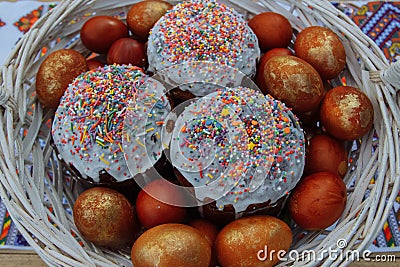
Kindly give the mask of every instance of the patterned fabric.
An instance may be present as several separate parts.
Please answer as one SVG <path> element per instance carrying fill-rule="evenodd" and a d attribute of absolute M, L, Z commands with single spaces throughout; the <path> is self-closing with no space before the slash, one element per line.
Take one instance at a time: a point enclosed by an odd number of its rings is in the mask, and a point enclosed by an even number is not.
<path fill-rule="evenodd" d="M 343 2 L 335 4 L 337 8 L 341 10 L 350 17 L 360 28 L 368 36 L 382 49 L 389 62 L 400 60 L 400 38 L 399 34 L 400 30 L 400 2 L 389 2 L 377 1 L 375 2 L 369 2 L 361 6 L 360 7 L 350 3 L 343 3 Z M 378 249 L 394 247 L 400 247 L 400 191 L 398 196 L 389 215 L 388 219 L 385 223 L 382 229 L 373 243 L 372 248 Z"/>
<path fill-rule="evenodd" d="M 15 225 L 12 221 L 10 216 L 0 198 L 0 217 L 1 227 L 0 242 L 0 246 L 11 246 L 15 247 L 22 246 L 29 246 L 29 245 L 22 235 L 18 230 Z"/>
<path fill-rule="evenodd" d="M 390 63 L 400 59 L 400 2 L 389 2 L 377 1 L 375 2 L 370 2 L 360 7 L 354 5 L 349 3 L 344 3 L 336 4 L 336 6 L 353 19 L 353 20 L 369 38 L 370 37 L 382 50 Z"/>
<path fill-rule="evenodd" d="M 55 3 L 51 5 L 47 6 L 42 5 L 38 7 L 39 8 L 33 10 L 29 13 L 22 17 L 17 21 L 14 24 L 21 32 L 26 33 L 32 26 L 42 15 L 43 14 L 49 10 L 55 7 Z"/>
<path fill-rule="evenodd" d="M 400 38 L 399 34 L 400 30 L 400 2 L 385 3 L 377 2 L 371 2 L 359 9 L 352 19 L 359 25 L 363 32 L 376 42 L 383 51 L 390 62 L 394 62 L 400 58 Z"/>
<path fill-rule="evenodd" d="M 400 2 L 392 2 L 380 1 L 367 3 L 363 2 L 354 3 L 341 1 L 343 2 L 333 4 L 341 10 L 353 20 L 362 30 L 366 34 L 377 43 L 387 57 L 389 62 L 393 62 L 400 59 L 399 19 L 400 9 Z M 20 15 L 13 20 L 6 20 L 3 13 L 6 8 L 0 8 L 0 35 L 3 36 L 3 34 L 10 35 L 10 32 L 4 32 L 4 26 L 15 26 L 20 34 L 24 33 L 46 12 L 55 6 L 55 4 L 45 4 L 33 1 L 17 1 L 20 3 L 12 3 L 15 5 L 23 5 L 23 11 L 19 10 Z M 400 193 L 388 218 L 388 219 L 370 249 L 375 249 L 397 247 L 400 251 Z M 8 212 L 0 198 L 0 246 L 15 246 L 15 248 L 29 246 L 12 221 Z M 8 54 L 12 47 L 8 47 L 9 50 L 0 49 L 0 52 Z M 14 43 L 18 40 L 19 36 L 15 34 L 10 37 L 15 37 Z M 6 55 L 1 55 L 0 60 L 1 65 Z M 45 54 L 45 48 L 42 53 Z M 29 5 L 25 3 L 30 2 Z"/>

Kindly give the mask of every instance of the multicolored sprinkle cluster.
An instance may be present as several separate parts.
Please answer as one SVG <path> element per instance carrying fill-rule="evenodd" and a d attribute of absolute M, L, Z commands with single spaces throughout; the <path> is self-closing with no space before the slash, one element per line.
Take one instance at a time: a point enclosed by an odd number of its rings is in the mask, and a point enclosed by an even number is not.
<path fill-rule="evenodd" d="M 52 130 L 54 142 L 60 154 L 67 163 L 71 163 L 80 173 L 84 177 L 89 177 L 96 181 L 99 181 L 99 172 L 105 170 L 119 181 L 130 177 L 124 159 L 122 143 L 123 127 L 128 101 L 135 98 L 138 89 L 145 81 L 147 77 L 141 68 L 125 65 L 108 65 L 103 68 L 91 70 L 77 77 L 69 87 L 62 98 L 55 115 Z"/>
<path fill-rule="evenodd" d="M 146 81 L 137 91 L 137 95 L 134 101 L 130 101 L 124 124 L 125 134 L 123 141 L 123 145 L 125 153 L 125 158 L 132 176 L 146 171 L 153 167 L 156 162 L 161 158 L 164 145 L 162 141 L 163 129 L 165 129 L 168 115 L 171 111 L 171 107 L 169 101 L 164 92 L 165 88 L 162 83 L 150 76 Z"/>
<path fill-rule="evenodd" d="M 218 208 L 223 209 L 225 205 L 232 204 L 237 212 L 243 211 L 251 204 L 269 201 L 274 202 L 287 193 L 296 184 L 302 173 L 304 165 L 304 136 L 297 120 L 290 111 L 283 103 L 248 88 L 239 87 L 235 88 L 225 88 L 200 99 L 188 106 L 185 110 L 177 119 L 174 137 L 171 146 L 171 155 L 172 163 L 195 188 L 196 195 L 201 202 L 205 198 L 216 199 Z"/>
<path fill-rule="evenodd" d="M 178 4 L 164 15 L 153 28 L 149 38 L 148 54 L 150 67 L 159 70 L 165 67 L 186 61 L 209 61 L 224 65 L 235 67 L 242 71 L 248 75 L 252 75 L 255 70 L 256 62 L 260 54 L 258 46 L 258 40 L 241 15 L 227 6 L 211 0 L 191 0 Z"/>

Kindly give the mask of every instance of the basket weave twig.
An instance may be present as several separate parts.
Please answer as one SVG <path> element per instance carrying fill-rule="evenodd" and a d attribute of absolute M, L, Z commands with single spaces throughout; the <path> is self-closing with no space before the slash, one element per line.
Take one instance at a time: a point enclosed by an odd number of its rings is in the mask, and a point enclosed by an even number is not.
<path fill-rule="evenodd" d="M 35 75 L 43 58 L 39 54 L 44 46 L 49 52 L 66 47 L 75 49 L 86 55 L 90 53 L 80 43 L 78 35 L 80 27 L 89 16 L 102 14 L 111 15 L 126 14 L 130 6 L 139 0 L 114 1 L 96 0 L 61 1 L 57 7 L 45 14 L 19 42 L 9 56 L 1 70 L 0 83 L 0 120 L 2 124 L 0 128 L 0 193 L 14 221 L 28 242 L 48 265 L 63 266 L 95 266 L 130 265 L 129 252 L 114 252 L 98 248 L 83 239 L 74 225 L 71 210 L 76 194 L 71 180 L 66 179 L 62 165 L 50 144 L 50 122 L 55 110 L 42 109 L 35 96 Z M 309 25 L 324 25 L 337 33 L 343 42 L 347 53 L 347 67 L 341 76 L 346 78 L 346 84 L 361 88 L 373 102 L 375 113 L 373 129 L 354 145 L 352 168 L 344 179 L 348 188 L 348 202 L 344 213 L 333 230 L 320 232 L 309 232 L 302 238 L 298 238 L 305 233 L 300 229 L 294 228 L 295 241 L 292 248 L 300 253 L 305 250 L 314 250 L 317 254 L 329 248 L 338 249 L 338 239 L 347 244 L 343 252 L 367 249 L 382 226 L 399 191 L 400 183 L 400 154 L 399 131 L 400 123 L 399 94 L 400 68 L 398 63 L 390 66 L 381 50 L 346 16 L 325 0 L 252 0 L 224 0 L 228 5 L 232 6 L 248 18 L 263 11 L 279 12 L 288 18 L 295 30 L 299 31 Z M 329 258 L 326 253 L 316 260 L 293 259 L 280 264 L 316 265 L 329 266 L 350 263 L 346 257 Z M 339 85 L 341 78 L 333 81 Z"/>

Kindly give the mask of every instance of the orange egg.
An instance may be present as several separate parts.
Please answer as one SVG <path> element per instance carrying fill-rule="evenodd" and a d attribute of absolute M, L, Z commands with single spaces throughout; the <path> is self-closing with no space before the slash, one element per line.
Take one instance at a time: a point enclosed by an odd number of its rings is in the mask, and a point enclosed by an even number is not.
<path fill-rule="evenodd" d="M 187 214 L 187 209 L 184 204 L 186 197 L 183 190 L 164 179 L 159 179 L 151 182 L 144 186 L 144 188 L 140 191 L 136 200 L 136 205 L 137 215 L 141 224 L 147 228 L 153 227 L 157 225 L 168 223 L 182 223 L 185 221 Z M 183 205 L 179 205 L 180 202 Z"/>
<path fill-rule="evenodd" d="M 216 237 L 217 237 L 219 230 L 216 225 L 209 221 L 204 219 L 194 219 L 192 220 L 187 224 L 195 228 L 201 232 L 205 237 L 208 241 L 210 245 L 212 248 L 211 256 L 210 267 L 218 266 L 218 262 L 216 253 L 214 245 Z"/>
<path fill-rule="evenodd" d="M 296 37 L 294 48 L 295 50 L 295 55 L 303 59 L 312 65 L 316 69 L 323 79 L 331 79 L 337 77 L 344 68 L 346 63 L 346 53 L 343 45 L 336 33 L 327 28 L 319 26 L 310 26 L 301 31 Z"/>
<path fill-rule="evenodd" d="M 88 69 L 91 70 L 96 69 L 100 67 L 104 67 L 105 63 L 97 59 L 89 59 L 88 61 L 87 59 Z"/>
<path fill-rule="evenodd" d="M 366 134 L 372 127 L 374 116 L 374 112 L 372 104 L 367 95 L 357 88 L 349 86 L 339 86 L 328 91 L 322 101 L 320 111 L 320 116 L 321 122 L 327 133 L 341 140 L 354 140 L 360 138 Z"/>
<path fill-rule="evenodd" d="M 258 38 L 260 48 L 263 52 L 273 48 L 280 47 L 287 47 L 290 43 L 293 33 L 292 27 L 288 19 L 282 15 L 278 13 L 272 12 L 264 12 L 258 14 L 249 20 L 248 24 L 254 32 Z"/>
<path fill-rule="evenodd" d="M 310 175 L 302 179 L 292 192 L 289 199 L 288 204 L 290 214 L 295 223 L 305 230 L 322 230 L 332 225 L 342 214 L 345 208 L 347 200 L 347 193 L 346 186 L 340 176 L 336 174 L 328 172 L 319 172 Z"/>
<path fill-rule="evenodd" d="M 134 266 L 154 266 L 163 267 L 180 266 L 205 267 L 209 265 L 211 256 L 211 247 L 209 243 L 202 233 L 193 227 L 182 224 L 170 223 L 156 226 L 144 232 L 135 242 L 131 251 L 131 259 Z"/>
<path fill-rule="evenodd" d="M 306 150 L 305 174 L 310 174 L 318 172 L 327 171 L 337 174 L 342 177 L 346 174 L 348 167 L 348 156 L 345 148 L 343 144 L 334 138 L 329 136 L 325 134 L 320 134 L 312 137 L 310 140 Z"/>
<path fill-rule="evenodd" d="M 267 89 L 267 93 L 271 94 L 275 98 L 283 102 L 295 112 L 306 112 L 314 110 L 318 108 L 322 99 L 324 92 L 324 86 L 319 74 L 312 66 L 303 60 L 294 56 L 275 56 L 270 59 L 267 62 L 264 69 L 264 82 Z"/>
<path fill-rule="evenodd" d="M 88 65 L 83 55 L 77 51 L 70 49 L 60 49 L 49 54 L 43 62 L 42 62 L 36 75 L 36 90 L 37 96 L 40 102 L 44 107 L 57 108 L 60 102 L 60 100 L 68 86 L 78 75 L 88 70 Z"/>
<path fill-rule="evenodd" d="M 129 37 L 129 30 L 126 24 L 117 18 L 110 16 L 98 15 L 100 16 L 94 16 L 88 19 L 83 25 L 80 31 L 80 37 L 83 45 L 90 50 L 97 53 L 101 54 L 105 54 L 111 46 L 115 41 L 121 38 Z"/>
<path fill-rule="evenodd" d="M 74 222 L 80 233 L 88 240 L 99 246 L 111 248 L 118 248 L 132 244 L 139 228 L 139 225 L 135 216 L 135 212 L 134 208 L 124 195 L 112 189 L 101 187 L 95 187 L 85 191 L 79 195 L 74 205 L 73 210 Z"/>
<path fill-rule="evenodd" d="M 253 215 L 255 216 L 244 217 L 234 221 L 225 226 L 219 233 L 215 242 L 216 249 L 219 263 L 223 266 L 236 267 L 268 266 L 272 266 L 279 262 L 277 255 L 279 250 L 280 256 L 289 250 L 292 242 L 292 232 L 288 225 L 280 219 L 271 216 L 263 215 Z M 270 253 L 273 249 L 276 253 L 270 257 Z"/>
<path fill-rule="evenodd" d="M 129 9 L 127 16 L 127 24 L 132 33 L 144 42 L 148 38 L 150 30 L 154 25 L 166 12 L 168 10 L 172 8 L 171 4 L 167 2 L 159 0 L 149 0 L 145 1 L 142 1 L 135 4 Z"/>
<path fill-rule="evenodd" d="M 107 64 L 111 65 L 114 64 L 129 64 L 143 68 L 146 63 L 146 54 L 144 44 L 134 39 L 130 38 L 121 38 L 112 44 L 108 51 L 107 56 Z"/>
<path fill-rule="evenodd" d="M 266 64 L 268 60 L 274 56 L 283 55 L 293 55 L 292 51 L 287 48 L 274 48 L 270 50 L 269 50 L 264 54 L 262 55 L 260 59 L 257 67 L 257 71 L 255 81 L 257 85 L 261 90 L 265 95 L 267 90 L 265 86 L 265 82 L 263 82 L 264 70 Z"/>

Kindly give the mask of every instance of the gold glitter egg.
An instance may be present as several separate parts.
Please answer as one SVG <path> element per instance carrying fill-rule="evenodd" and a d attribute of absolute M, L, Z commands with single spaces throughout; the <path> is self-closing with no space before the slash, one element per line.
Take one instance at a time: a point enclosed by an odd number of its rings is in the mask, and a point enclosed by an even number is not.
<path fill-rule="evenodd" d="M 80 233 L 88 240 L 99 246 L 111 248 L 118 248 L 132 244 L 139 230 L 139 224 L 137 221 L 134 208 L 124 195 L 115 190 L 103 187 L 95 187 L 85 191 L 77 197 L 73 210 L 74 222 Z"/>

